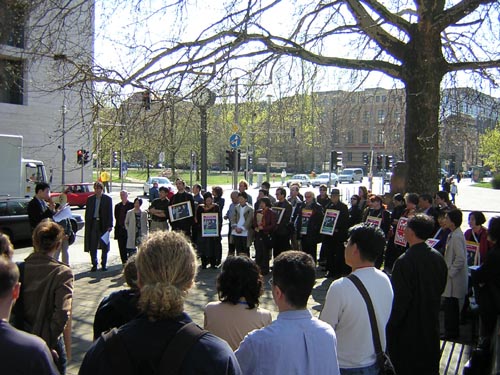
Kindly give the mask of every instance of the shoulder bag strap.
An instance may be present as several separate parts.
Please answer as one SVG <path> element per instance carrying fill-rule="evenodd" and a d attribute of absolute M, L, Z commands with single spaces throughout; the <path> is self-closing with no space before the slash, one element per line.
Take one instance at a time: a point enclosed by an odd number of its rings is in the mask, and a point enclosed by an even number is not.
<path fill-rule="evenodd" d="M 175 335 L 169 343 L 166 348 L 161 359 L 159 369 L 159 374 L 166 374 L 175 375 L 180 373 L 180 369 L 187 354 L 203 335 L 209 332 L 197 326 L 193 321 L 184 325 L 177 331 Z"/>
<path fill-rule="evenodd" d="M 370 297 L 368 292 L 363 284 L 359 278 L 355 275 L 351 273 L 347 277 L 357 288 L 365 301 L 368 311 L 372 333 L 372 337 L 377 359 L 380 366 L 382 358 L 381 355 L 383 353 L 381 343 L 377 322 L 373 305 Z"/>

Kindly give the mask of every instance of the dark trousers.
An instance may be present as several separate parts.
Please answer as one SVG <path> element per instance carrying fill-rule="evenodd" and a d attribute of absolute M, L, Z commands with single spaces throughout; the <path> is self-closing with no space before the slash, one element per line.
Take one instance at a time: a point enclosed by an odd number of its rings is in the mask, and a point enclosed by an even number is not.
<path fill-rule="evenodd" d="M 276 232 L 274 233 L 273 234 L 273 255 L 275 259 L 279 254 L 280 254 L 285 251 L 287 251 L 291 249 L 290 239 L 290 235 L 288 233 L 286 234 L 281 234 L 277 232 Z"/>
<path fill-rule="evenodd" d="M 308 254 L 312 257 L 315 263 L 316 263 L 317 259 L 317 242 L 315 238 L 311 238 L 311 237 L 306 235 L 301 237 L 301 243 L 302 251 L 303 251 Z"/>
<path fill-rule="evenodd" d="M 231 224 L 229 227 L 228 236 L 228 256 L 233 255 L 233 256 L 236 255 L 236 250 L 233 237 L 231 236 L 232 230 Z"/>
<path fill-rule="evenodd" d="M 107 260 L 107 254 L 109 250 L 109 244 L 106 245 L 101 239 L 102 233 L 101 235 L 99 223 L 97 220 L 93 220 L 91 224 L 90 246 L 90 253 L 91 261 L 92 265 L 97 267 L 98 264 L 97 253 L 98 248 L 100 247 L 102 251 L 101 258 L 101 266 L 106 268 Z"/>
<path fill-rule="evenodd" d="M 269 235 L 262 232 L 257 232 L 256 235 L 254 244 L 255 246 L 255 261 L 260 268 L 263 275 L 269 274 L 269 265 L 272 242 L 272 238 Z"/>
<path fill-rule="evenodd" d="M 459 336 L 459 302 L 458 298 L 450 297 L 445 297 L 443 306 L 444 308 L 444 323 L 445 335 L 451 338 L 455 338 Z"/>
<path fill-rule="evenodd" d="M 245 236 L 234 236 L 235 235 L 232 236 L 235 247 L 236 252 L 238 255 L 243 254 L 249 256 L 250 256 L 249 248 L 247 246 L 247 237 Z"/>
<path fill-rule="evenodd" d="M 127 239 L 127 232 L 125 228 L 123 227 L 117 227 L 116 230 L 116 237 L 118 244 L 120 256 L 123 265 L 127 262 L 128 256 L 128 251 L 126 247 Z"/>
<path fill-rule="evenodd" d="M 342 242 L 336 241 L 332 238 L 323 242 L 324 245 L 326 241 L 327 247 L 325 248 L 326 256 L 326 269 L 332 274 L 334 278 L 339 278 L 350 273 L 350 267 L 346 265 L 345 260 L 344 246 Z"/>

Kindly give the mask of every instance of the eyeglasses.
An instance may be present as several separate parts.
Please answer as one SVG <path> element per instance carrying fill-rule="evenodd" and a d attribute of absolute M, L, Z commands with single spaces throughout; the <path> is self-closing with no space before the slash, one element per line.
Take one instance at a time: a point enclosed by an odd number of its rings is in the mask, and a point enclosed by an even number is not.
<path fill-rule="evenodd" d="M 273 277 L 271 277 L 268 281 L 269 284 L 272 288 L 274 286 L 273 281 Z"/>

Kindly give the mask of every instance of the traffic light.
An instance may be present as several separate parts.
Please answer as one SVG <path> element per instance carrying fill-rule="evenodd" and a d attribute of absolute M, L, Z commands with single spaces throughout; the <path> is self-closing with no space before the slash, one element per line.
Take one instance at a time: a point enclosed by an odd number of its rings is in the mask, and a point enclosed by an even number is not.
<path fill-rule="evenodd" d="M 368 166 L 370 164 L 369 155 L 367 152 L 363 152 L 363 162 L 365 166 Z"/>
<path fill-rule="evenodd" d="M 77 163 L 79 164 L 83 164 L 83 160 L 84 150 L 80 149 L 78 150 L 77 151 Z"/>
<path fill-rule="evenodd" d="M 393 156 L 389 155 L 386 155 L 385 158 L 385 169 L 388 170 L 392 169 L 393 165 Z"/>
<path fill-rule="evenodd" d="M 233 170 L 234 166 L 234 161 L 233 150 L 226 150 L 226 168 L 229 170 Z"/>
<path fill-rule="evenodd" d="M 143 103 L 143 107 L 147 110 L 150 110 L 151 108 L 151 93 L 149 89 L 145 91 L 144 90 L 142 99 Z"/>
<path fill-rule="evenodd" d="M 338 167 L 342 167 L 342 152 L 335 151 L 331 151 L 330 164 L 331 168 L 329 168 L 333 171 L 337 169 Z"/>
<path fill-rule="evenodd" d="M 90 155 L 88 150 L 83 150 L 83 164 L 85 165 L 89 163 L 90 161 Z"/>
<path fill-rule="evenodd" d="M 113 165 L 116 165 L 118 162 L 118 153 L 117 151 L 113 151 Z"/>
<path fill-rule="evenodd" d="M 376 166 L 378 171 L 382 170 L 383 166 L 383 157 L 380 155 L 377 156 L 377 161 Z"/>
<path fill-rule="evenodd" d="M 250 169 L 253 165 L 253 156 L 251 155 L 246 156 L 248 157 L 248 163 Z"/>

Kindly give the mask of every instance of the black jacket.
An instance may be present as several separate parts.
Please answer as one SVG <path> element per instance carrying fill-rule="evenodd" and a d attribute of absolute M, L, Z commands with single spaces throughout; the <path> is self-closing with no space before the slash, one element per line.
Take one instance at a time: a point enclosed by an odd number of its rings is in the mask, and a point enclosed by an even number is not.
<path fill-rule="evenodd" d="M 52 218 L 54 213 L 48 208 L 44 211 L 40 202 L 35 196 L 28 204 L 27 210 L 30 224 L 32 230 L 44 219 L 48 218 Z"/>
<path fill-rule="evenodd" d="M 392 282 L 394 293 L 392 312 L 386 328 L 387 336 L 387 349 L 398 374 L 439 375 L 440 351 L 439 322 L 439 314 L 441 295 L 444 291 L 447 279 L 447 266 L 442 255 L 435 250 L 430 248 L 424 243 L 420 243 L 411 247 L 401 256 L 395 262 L 392 275 Z"/>

